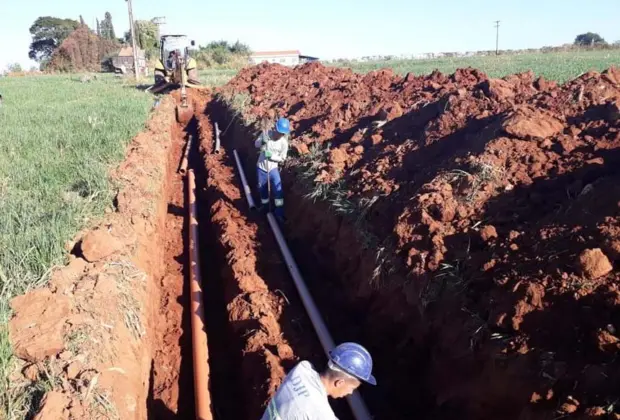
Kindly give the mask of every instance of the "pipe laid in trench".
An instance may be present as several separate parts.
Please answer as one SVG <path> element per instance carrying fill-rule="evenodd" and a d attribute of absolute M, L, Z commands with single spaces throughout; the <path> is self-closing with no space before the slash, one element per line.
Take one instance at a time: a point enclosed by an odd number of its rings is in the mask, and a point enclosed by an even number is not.
<path fill-rule="evenodd" d="M 279 226 L 273 214 L 270 211 L 267 215 L 268 222 L 273 232 L 289 271 L 299 294 L 323 348 L 329 358 L 329 352 L 336 346 L 320 313 L 306 285 L 281 231 Z M 356 420 L 370 420 L 371 416 L 364 402 L 359 393 L 356 391 L 347 398 L 347 399 Z M 247 180 L 236 150 L 233 151 L 243 186 L 250 208 L 254 208 L 254 203 Z"/>
<path fill-rule="evenodd" d="M 220 142 L 221 144 L 220 136 L 221 132 L 220 130 L 217 122 L 215 122 L 215 150 L 214 148 L 215 153 L 219 153 L 220 151 Z"/>
<path fill-rule="evenodd" d="M 194 382 L 195 406 L 196 420 L 212 420 L 211 403 L 209 388 L 209 372 L 207 339 L 205 323 L 204 303 L 201 272 L 199 262 L 198 223 L 197 219 L 196 188 L 194 171 L 190 169 L 186 177 L 187 183 L 189 222 L 189 235 L 190 289 L 190 302 L 192 337 L 192 347 Z"/>
<path fill-rule="evenodd" d="M 193 136 L 189 134 L 188 140 L 186 144 L 185 150 L 182 158 L 180 166 L 179 171 L 180 174 L 185 175 L 187 171 L 188 165 L 188 160 L 189 154 L 192 144 Z"/>
<path fill-rule="evenodd" d="M 238 154 L 236 150 L 233 150 L 233 153 L 239 173 L 241 180 L 244 192 L 250 209 L 252 209 L 256 207 L 254 200 L 251 194 L 251 190 L 249 186 Z"/>

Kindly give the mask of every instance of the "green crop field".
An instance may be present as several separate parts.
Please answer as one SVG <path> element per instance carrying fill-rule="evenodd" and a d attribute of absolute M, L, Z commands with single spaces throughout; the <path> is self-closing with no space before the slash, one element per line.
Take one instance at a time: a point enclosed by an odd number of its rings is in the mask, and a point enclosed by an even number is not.
<path fill-rule="evenodd" d="M 215 87 L 220 86 L 225 84 L 235 76 L 238 72 L 238 70 L 226 69 L 206 69 L 202 70 L 199 70 L 199 79 L 202 84 L 211 87 Z"/>
<path fill-rule="evenodd" d="M 152 96 L 111 77 L 105 77 L 85 83 L 80 81 L 80 75 L 68 76 L 40 76 L 0 78 L 0 92 L 4 98 L 0 111 L 0 400 L 0 418 L 24 418 L 33 394 L 11 383 L 9 377 L 13 362 L 6 327 L 10 314 L 8 303 L 11 298 L 46 281 L 51 267 L 63 263 L 66 253 L 63 245 L 82 228 L 103 214 L 106 206 L 110 204 L 112 187 L 108 177 L 109 168 L 123 159 L 125 147 L 131 138 L 143 128 L 153 102 Z"/>
<path fill-rule="evenodd" d="M 397 60 L 370 62 L 345 62 L 331 63 L 331 65 L 351 68 L 357 72 L 363 73 L 384 68 L 391 68 L 396 72 L 403 75 L 409 72 L 419 75 L 429 74 L 436 69 L 448 74 L 452 73 L 458 68 L 472 67 L 482 70 L 491 77 L 503 77 L 507 75 L 526 71 L 531 69 L 535 74 L 562 83 L 572 79 L 589 70 L 603 70 L 613 65 L 620 66 L 620 49 L 612 50 L 586 51 L 541 53 L 517 54 L 494 56 L 408 60 Z"/>

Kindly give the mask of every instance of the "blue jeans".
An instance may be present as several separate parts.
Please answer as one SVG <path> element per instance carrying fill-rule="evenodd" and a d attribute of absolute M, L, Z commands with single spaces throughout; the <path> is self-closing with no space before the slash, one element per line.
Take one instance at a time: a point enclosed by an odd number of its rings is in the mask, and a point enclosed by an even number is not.
<path fill-rule="evenodd" d="M 284 211 L 283 207 L 284 203 L 282 184 L 278 168 L 270 170 L 269 174 L 264 170 L 257 168 L 258 187 L 261 200 L 261 205 L 268 207 L 270 202 L 268 181 L 269 178 L 270 187 L 274 197 L 275 208 L 274 213 L 277 218 L 284 218 Z"/>

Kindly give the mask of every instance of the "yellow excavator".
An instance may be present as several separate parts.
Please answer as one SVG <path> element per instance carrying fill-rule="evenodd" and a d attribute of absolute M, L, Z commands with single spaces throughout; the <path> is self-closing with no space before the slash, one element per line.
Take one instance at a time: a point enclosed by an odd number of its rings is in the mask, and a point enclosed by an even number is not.
<path fill-rule="evenodd" d="M 189 55 L 189 49 L 195 45 L 194 40 L 190 41 L 186 35 L 163 35 L 160 39 L 160 56 L 156 63 L 154 71 L 155 84 L 148 90 L 154 93 L 160 93 L 169 89 L 181 88 L 181 102 L 177 109 L 177 120 L 182 123 L 188 122 L 193 115 L 193 110 L 191 106 L 188 102 L 187 93 L 187 88 L 204 89 L 198 80 L 197 61 Z"/>

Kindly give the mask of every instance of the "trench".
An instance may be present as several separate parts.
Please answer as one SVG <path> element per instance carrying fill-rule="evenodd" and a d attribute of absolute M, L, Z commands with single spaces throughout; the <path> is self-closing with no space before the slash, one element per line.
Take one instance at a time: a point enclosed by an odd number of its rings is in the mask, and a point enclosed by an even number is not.
<path fill-rule="evenodd" d="M 326 362 L 326 358 L 303 307 L 264 215 L 249 209 L 242 192 L 232 153 L 234 147 L 239 151 L 251 186 L 256 184 L 255 166 L 252 133 L 239 122 L 232 121 L 227 109 L 207 96 L 197 96 L 194 117 L 187 126 L 176 125 L 167 171 L 168 211 L 166 216 L 165 253 L 166 272 L 160 280 L 160 306 L 155 318 L 157 342 L 153 358 L 148 405 L 150 419 L 194 418 L 191 327 L 189 316 L 187 212 L 185 202 L 185 183 L 177 170 L 188 136 L 194 139 L 189 155 L 189 167 L 195 171 L 199 229 L 199 244 L 209 361 L 209 389 L 213 419 L 259 418 L 287 372 L 300 360 L 309 360 L 319 370 Z M 371 257 L 356 242 L 354 228 L 336 216 L 322 203 L 311 203 L 304 197 L 305 191 L 292 174 L 284 172 L 287 222 L 284 231 L 294 256 L 313 296 L 336 342 L 357 341 L 366 346 L 373 356 L 379 387 L 361 386 L 360 391 L 373 416 L 378 419 L 401 418 L 415 415 L 421 418 L 455 418 L 459 407 L 437 407 L 428 385 L 432 380 L 428 365 L 431 356 L 424 331 L 414 331 L 410 326 L 420 324 L 397 293 L 378 293 L 363 286 L 363 260 Z M 339 419 L 352 419 L 346 400 L 330 400 Z M 221 153 L 213 153 L 215 120 L 223 128 Z"/>
<path fill-rule="evenodd" d="M 367 261 L 374 259 L 374 255 L 360 246 L 354 226 L 335 214 L 325 203 L 314 202 L 305 197 L 308 192 L 291 171 L 283 170 L 287 222 L 283 230 L 290 248 L 310 291 L 336 342 L 355 341 L 365 345 L 372 354 L 379 387 L 361 386 L 359 391 L 375 419 L 408 418 L 458 418 L 461 414 L 458 406 L 437 406 L 436 396 L 431 392 L 432 374 L 428 363 L 432 358 L 430 343 L 434 340 L 421 325 L 420 315 L 407 304 L 403 295 L 397 289 L 378 291 L 364 283 L 369 278 Z M 231 127 L 221 143 L 227 147 L 237 149 L 243 162 L 250 185 L 255 189 L 257 175 L 250 168 L 254 168 L 256 155 L 253 144 L 254 132 L 236 119 L 222 103 L 216 103 L 212 114 Z M 404 275 L 397 273 L 395 281 L 404 281 Z M 345 406 L 340 409 L 350 415 Z"/>
<path fill-rule="evenodd" d="M 195 116 L 187 126 L 178 125 L 172 129 L 173 137 L 167 170 L 167 212 L 165 222 L 165 273 L 158 281 L 159 307 L 153 317 L 155 340 L 147 406 L 150 419 L 169 419 L 194 418 L 191 327 L 189 310 L 188 225 L 185 181 L 177 171 L 188 136 L 194 137 L 189 156 L 189 167 L 196 173 L 196 198 L 198 206 L 200 262 L 203 282 L 205 318 L 209 358 L 209 389 L 213 419 L 260 418 L 266 404 L 277 389 L 286 373 L 300 360 L 308 360 L 319 369 L 326 363 L 325 356 L 297 294 L 264 216 L 250 211 L 241 192 L 230 148 L 224 146 L 219 154 L 213 154 L 213 129 L 210 115 L 217 115 L 207 103 L 207 99 L 199 96 L 196 100 Z M 340 419 L 352 418 L 345 400 L 332 404 Z"/>

